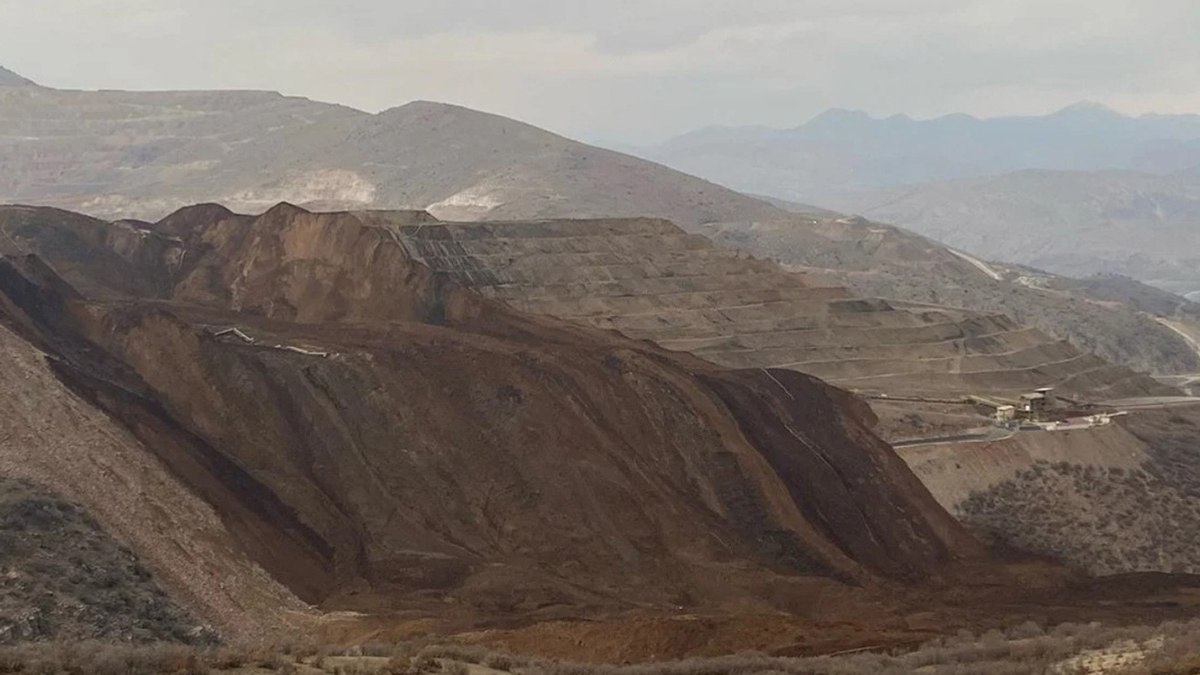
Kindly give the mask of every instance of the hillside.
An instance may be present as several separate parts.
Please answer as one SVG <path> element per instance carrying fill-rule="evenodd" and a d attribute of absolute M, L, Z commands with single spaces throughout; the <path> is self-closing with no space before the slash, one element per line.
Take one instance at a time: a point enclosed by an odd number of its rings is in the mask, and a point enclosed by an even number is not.
<path fill-rule="evenodd" d="M 1123 171 L 1089 172 L 1024 171 L 983 178 L 915 186 L 883 192 L 854 194 L 830 204 L 905 227 L 963 250 L 992 259 L 1025 264 L 1068 276 L 1087 276 L 1098 273 L 1123 274 L 1183 295 L 1200 291 L 1200 178 L 1194 170 L 1161 175 Z"/>
<path fill-rule="evenodd" d="M 1192 343 L 1159 321 L 1178 315 L 1190 325 L 1200 323 L 1193 304 L 1177 296 L 1130 281 L 1074 280 L 1023 267 L 984 262 L 898 228 L 862 219 L 811 215 L 802 222 L 761 222 L 750 224 L 710 224 L 697 230 L 721 243 L 737 247 L 805 273 L 827 284 L 842 284 L 862 294 L 922 306 L 969 309 L 978 312 L 1002 314 L 1113 362 L 1146 372 L 1165 374 L 1200 372 L 1200 356 Z"/>
<path fill-rule="evenodd" d="M 409 223 L 404 213 L 368 212 L 360 216 L 393 229 L 411 255 L 450 278 L 525 310 L 615 330 L 631 338 L 648 339 L 671 350 L 688 351 L 716 363 L 737 368 L 784 368 L 804 372 L 854 390 L 904 397 L 918 395 L 949 397 L 985 393 L 1012 397 L 1041 386 L 1056 386 L 1066 393 L 1094 400 L 1167 391 L 1151 379 L 1079 351 L 999 315 L 934 307 L 909 307 L 855 295 L 847 289 L 813 281 L 809 278 L 686 233 L 669 222 L 644 219 L 588 221 L 512 221 L 496 223 Z"/>
<path fill-rule="evenodd" d="M 1196 547 L 1200 509 L 1200 464 L 1194 451 L 1196 430 L 1200 423 L 1200 407 L 1193 405 L 1161 410 L 1141 410 L 1108 427 L 1085 432 L 1028 434 L 987 442 L 919 446 L 902 450 L 902 455 L 944 506 L 980 536 L 998 546 L 1016 548 L 1058 558 L 1098 576 L 1143 571 L 1197 574 L 1200 570 L 1200 551 Z"/>
<path fill-rule="evenodd" d="M 144 567 L 181 607 L 234 643 L 294 640 L 345 644 L 441 633 L 530 652 L 587 658 L 644 659 L 750 649 L 798 655 L 911 642 L 964 627 L 982 629 L 1030 619 L 1148 621 L 1182 616 L 1189 590 L 1182 580 L 1083 581 L 1071 570 L 1009 552 L 998 562 L 942 508 L 900 457 L 871 430 L 878 420 L 862 400 L 791 369 L 730 369 L 619 334 L 516 309 L 532 301 L 603 310 L 606 296 L 587 274 L 635 272 L 639 264 L 613 261 L 628 243 L 645 256 L 640 292 L 737 271 L 783 293 L 822 292 L 769 265 L 652 219 L 445 224 L 420 211 L 311 213 L 284 203 L 259 216 L 240 216 L 213 204 L 184 209 L 159 222 L 103 221 L 50 208 L 0 207 L 0 348 L 8 364 L 0 379 L 15 396 L 0 398 L 0 474 L 36 482 L 78 504 L 79 520 L 111 533 L 129 549 L 121 559 Z M 827 300 L 831 321 L 889 320 L 904 313 L 876 302 Z M 522 258 L 526 268 L 498 264 L 511 246 L 550 248 Z M 575 274 L 575 291 L 550 298 L 555 275 Z M 1121 370 L 1103 366 L 1084 379 L 1092 382 Z M 692 291 L 692 302 L 715 303 L 708 291 Z M 690 263 L 714 274 L 680 276 Z M 562 265 L 572 254 L 593 262 Z"/>
<path fill-rule="evenodd" d="M 297 597 L 325 611 L 400 612 L 462 623 L 507 617 L 528 620 L 634 610 L 794 611 L 830 585 L 920 581 L 953 564 L 979 559 L 982 551 L 936 503 L 888 446 L 868 429 L 875 419 L 862 402 L 795 371 L 729 370 L 608 333 L 517 312 L 461 287 L 409 257 L 391 229 L 349 213 L 315 214 L 283 204 L 258 217 L 237 216 L 217 206 L 190 208 L 158 223 L 106 222 L 50 209 L 11 207 L 0 210 L 5 256 L 0 263 L 0 307 L 22 335 L 49 353 L 54 372 L 73 392 L 124 425 L 135 440 L 130 449 L 169 471 L 182 490 L 173 500 L 146 494 L 161 518 L 183 517 L 196 499 L 216 514 L 230 560 L 251 559 Z M 172 559 L 156 552 L 162 540 L 140 531 L 129 543 L 165 567 L 164 583 L 224 632 L 236 625 L 206 598 L 185 591 L 205 558 Z M 287 599 L 247 607 L 241 618 L 275 623 Z M 122 490 L 91 495 L 91 509 L 112 514 Z M 56 474 L 51 464 L 40 470 L 47 485 L 69 487 L 77 473 Z M 262 578 L 251 594 L 266 598 L 272 585 Z M 429 218 L 411 212 L 409 224 Z"/>
<path fill-rule="evenodd" d="M 900 115 L 879 120 L 859 111 L 831 110 L 794 129 L 712 128 L 683 135 L 657 146 L 637 149 L 635 154 L 743 191 L 821 206 L 895 224 L 985 259 L 1023 264 L 1071 277 L 1118 272 L 1182 295 L 1200 291 L 1200 241 L 1195 224 L 1200 220 L 1200 115 L 1147 115 L 1131 118 L 1096 104 L 1083 103 L 1045 116 L 981 119 L 959 114 L 919 121 Z"/>
<path fill-rule="evenodd" d="M 30 483 L 0 475 L 0 570 L 4 570 L 4 581 L 0 586 L 0 645 L 52 639 L 65 641 L 99 639 L 123 642 L 175 641 L 202 644 L 211 639 L 211 632 L 198 625 L 174 604 L 130 551 L 119 544 L 82 509 Z"/>

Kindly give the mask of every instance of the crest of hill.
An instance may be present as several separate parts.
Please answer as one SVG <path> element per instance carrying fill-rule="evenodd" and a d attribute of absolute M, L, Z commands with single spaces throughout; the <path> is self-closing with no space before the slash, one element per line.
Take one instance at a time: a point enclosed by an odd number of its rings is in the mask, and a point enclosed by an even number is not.
<path fill-rule="evenodd" d="M 36 83 L 0 65 L 0 86 L 37 86 Z"/>
<path fill-rule="evenodd" d="M 366 191 L 359 206 L 375 208 L 422 208 L 441 218 L 462 220 L 555 217 L 648 216 L 669 218 L 688 224 L 780 215 L 780 211 L 770 205 L 703 180 L 627 155 L 590 146 L 515 120 L 454 105 L 418 101 L 371 116 L 298 130 L 277 143 L 251 149 L 230 162 L 235 175 L 245 175 L 264 162 L 274 162 L 302 175 L 319 176 L 332 166 L 346 172 L 341 179 L 362 181 Z M 288 200 L 307 205 L 305 194 L 287 196 Z"/>
<path fill-rule="evenodd" d="M 781 211 L 764 202 L 632 156 L 589 146 L 514 120 L 453 105 L 419 101 L 373 115 L 348 108 L 265 92 L 88 92 L 34 88 L 0 97 L 0 119 L 17 140 L 0 155 L 0 201 L 56 206 L 107 217 L 155 220 L 187 204 L 218 201 L 242 212 L 260 212 L 282 201 L 325 209 L 398 208 L 429 209 L 435 216 L 458 219 L 605 216 L 659 216 L 690 224 L 780 215 Z"/>

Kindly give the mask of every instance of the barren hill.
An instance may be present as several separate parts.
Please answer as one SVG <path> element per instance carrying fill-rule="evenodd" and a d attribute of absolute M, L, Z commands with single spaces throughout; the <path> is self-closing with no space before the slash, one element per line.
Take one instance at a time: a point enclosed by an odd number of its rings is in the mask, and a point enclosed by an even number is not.
<path fill-rule="evenodd" d="M 642 607 L 797 609 L 811 601 L 812 578 L 870 583 L 883 579 L 919 580 L 981 552 L 871 429 L 870 409 L 845 393 L 793 371 L 730 370 L 601 331 L 524 314 L 470 291 L 412 258 L 392 224 L 421 227 L 425 214 L 392 215 L 388 226 L 353 214 L 314 214 L 284 204 L 258 217 L 238 216 L 215 206 L 186 209 L 156 224 L 101 221 L 56 210 L 16 207 L 0 210 L 0 304 L 8 321 L 51 357 L 55 374 L 77 394 L 121 423 L 185 491 L 176 501 L 145 495 L 168 518 L 187 500 L 200 500 L 217 514 L 235 555 L 251 559 L 298 596 L 325 609 L 406 610 L 443 617 L 550 616 Z M 192 561 L 158 557 L 168 580 L 203 577 Z M 206 618 L 220 612 L 195 595 L 187 596 Z M 154 538 L 138 532 L 131 543 L 150 551 Z M 95 508 L 114 512 L 101 494 Z M 44 472 L 64 484 L 75 477 Z"/>
<path fill-rule="evenodd" d="M 579 143 L 510 119 L 445 104 L 416 102 L 374 115 L 343 107 L 265 92 L 89 92 L 0 84 L 0 170 L 0 202 L 43 204 L 75 208 L 100 216 L 159 218 L 181 206 L 206 200 L 258 212 L 280 201 L 334 207 L 428 209 L 436 215 L 461 218 L 657 215 L 692 223 L 759 217 L 780 212 L 766 203 L 643 160 Z"/>

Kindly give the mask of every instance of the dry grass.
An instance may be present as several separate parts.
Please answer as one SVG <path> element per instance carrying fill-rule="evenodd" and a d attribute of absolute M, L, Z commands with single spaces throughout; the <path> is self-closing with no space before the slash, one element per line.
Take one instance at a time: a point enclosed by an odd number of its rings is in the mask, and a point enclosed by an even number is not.
<path fill-rule="evenodd" d="M 1171 622 L 1151 627 L 1108 627 L 1098 624 L 1063 624 L 1047 631 L 1032 623 L 977 635 L 966 632 L 933 641 L 911 651 L 863 653 L 831 657 L 783 658 L 754 653 L 634 665 L 602 665 L 555 662 L 494 651 L 475 645 L 375 644 L 336 650 L 286 646 L 247 652 L 167 645 L 119 646 L 96 643 L 27 645 L 0 649 L 1 674 L 62 675 L 199 675 L 267 673 L 357 675 L 416 675 L 427 672 L 466 675 L 470 673 L 505 672 L 529 675 L 853 675 L 864 673 L 896 675 L 918 672 L 933 675 L 1018 675 L 1052 673 L 1071 674 L 1097 672 L 1087 665 L 1104 662 L 1089 655 L 1117 655 L 1104 672 L 1112 672 L 1113 661 L 1129 675 L 1177 675 L 1200 672 L 1200 619 L 1187 623 Z"/>

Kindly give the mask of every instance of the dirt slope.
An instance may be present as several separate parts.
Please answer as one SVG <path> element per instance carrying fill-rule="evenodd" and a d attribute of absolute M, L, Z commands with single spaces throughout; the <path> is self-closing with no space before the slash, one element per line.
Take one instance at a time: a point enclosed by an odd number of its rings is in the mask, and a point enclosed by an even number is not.
<path fill-rule="evenodd" d="M 138 561 L 198 621 L 211 625 L 224 636 L 237 636 L 248 640 L 277 639 L 271 628 L 283 626 L 291 633 L 303 628 L 308 608 L 236 549 L 229 532 L 213 510 L 166 470 L 148 445 L 143 445 L 133 434 L 63 384 L 45 353 L 13 333 L 10 327 L 0 326 L 0 389 L 6 393 L 0 400 L 0 476 L 46 487 L 58 498 L 76 505 L 99 524 L 105 535 L 134 551 Z"/>
<path fill-rule="evenodd" d="M 672 606 L 789 608 L 803 605 L 812 575 L 857 582 L 926 578 L 951 561 L 974 557 L 980 552 L 885 444 L 870 432 L 871 412 L 845 394 L 797 373 L 726 370 L 610 334 L 520 314 L 458 287 L 409 258 L 387 229 L 370 226 L 351 214 L 312 214 L 284 204 L 257 218 L 235 216 L 217 207 L 191 208 L 157 224 L 107 223 L 47 209 L 9 208 L 0 213 L 9 253 L 0 267 L 5 312 L 56 358 L 56 371 L 72 387 L 125 424 L 192 493 L 212 505 L 242 550 L 303 599 L 328 609 L 409 610 L 468 616 L 543 616 L 590 610 Z"/>

